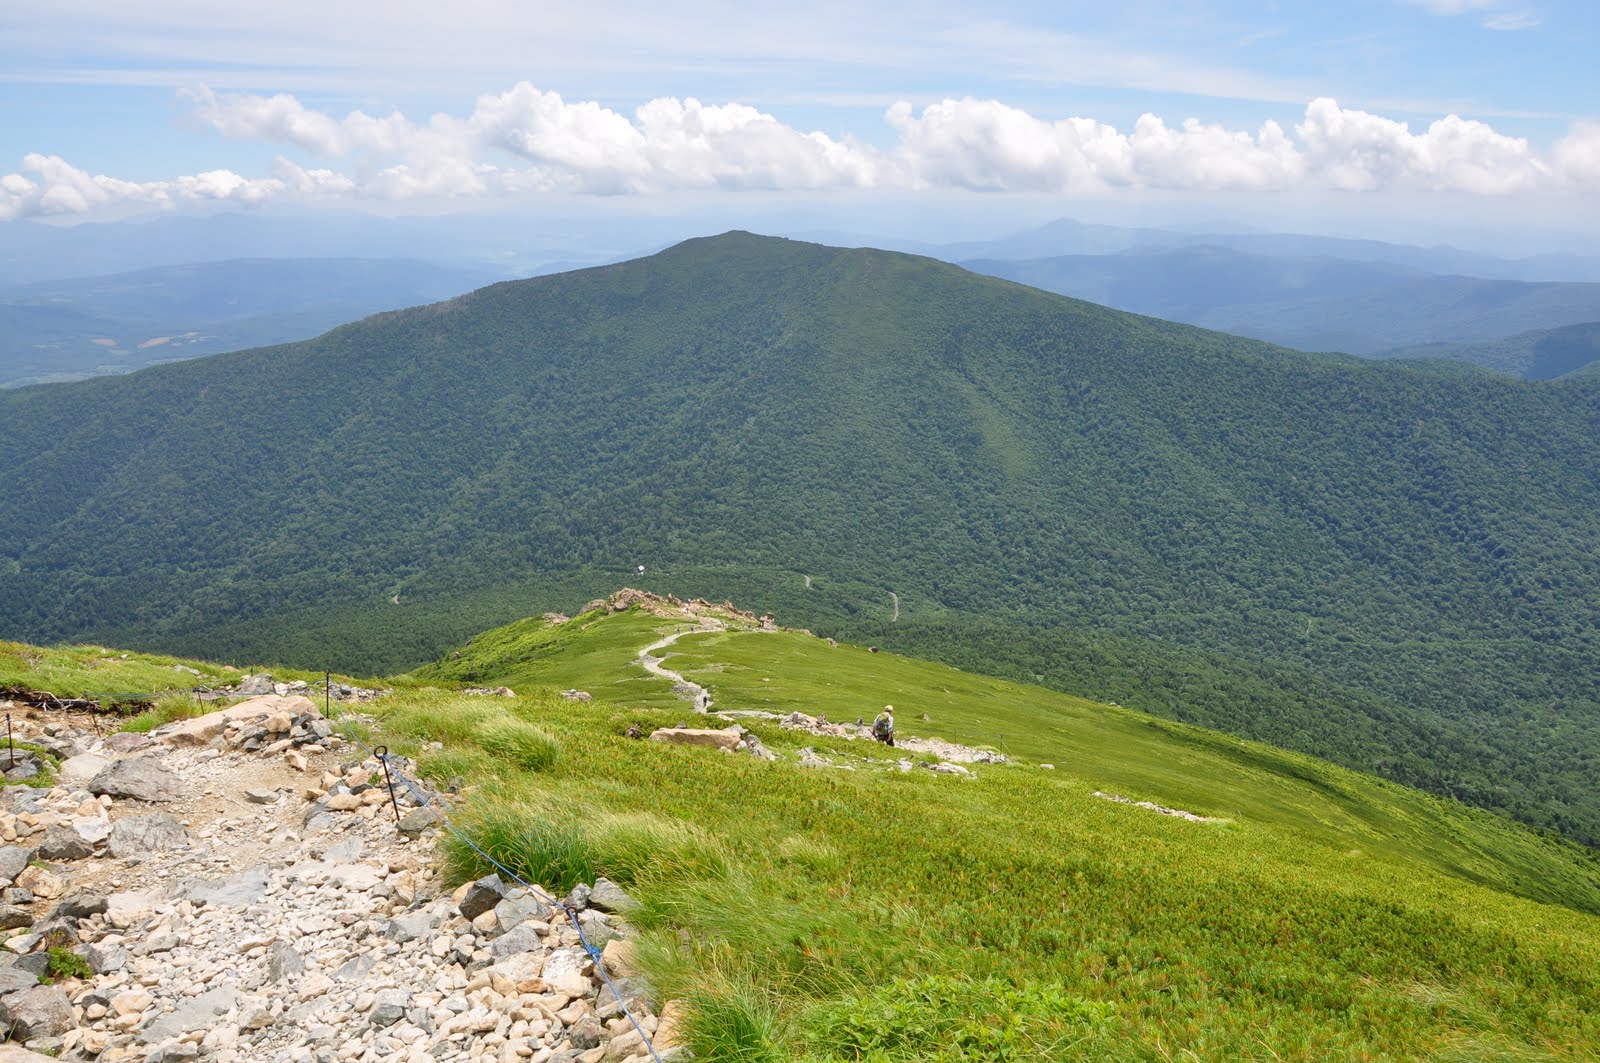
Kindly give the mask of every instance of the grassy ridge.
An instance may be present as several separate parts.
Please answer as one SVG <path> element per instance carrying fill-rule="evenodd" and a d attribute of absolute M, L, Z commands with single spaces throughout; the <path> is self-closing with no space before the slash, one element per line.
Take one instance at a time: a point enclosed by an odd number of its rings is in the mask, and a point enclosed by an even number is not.
<path fill-rule="evenodd" d="M 533 620 L 485 634 L 422 674 L 512 682 L 525 692 L 511 704 L 471 708 L 531 719 L 563 740 L 563 758 L 535 776 L 506 772 L 487 757 L 470 763 L 501 778 L 479 807 L 479 836 L 533 868 L 619 874 L 648 901 L 643 920 L 675 944 L 685 930 L 694 948 L 662 947 L 651 963 L 659 983 L 698 1002 L 696 1037 L 712 1059 L 1583 1059 L 1600 1046 L 1599 920 L 1600 878 L 1589 855 L 1472 810 L 1295 755 L 1049 692 L 786 632 L 688 635 L 672 647 L 667 665 L 710 687 L 722 708 L 804 709 L 846 719 L 893 700 L 905 730 L 970 741 L 1003 741 L 1020 763 L 979 769 L 973 782 L 898 771 L 809 769 L 626 740 L 623 730 L 682 721 L 690 709 L 633 663 L 639 649 L 675 625 L 637 612 L 583 615 L 558 628 Z M 801 735 L 756 722 L 751 725 L 771 748 L 875 756 L 878 747 Z M 1098 788 L 1227 817 L 1224 823 L 1194 824 L 1095 799 Z M 418 740 L 439 737 L 438 713 L 398 710 L 392 722 Z M 588 689 L 595 701 L 586 707 L 533 692 L 537 682 Z M 650 836 L 661 863 L 638 858 L 634 836 Z M 460 769 L 463 746 L 451 746 L 449 769 Z"/>
<path fill-rule="evenodd" d="M 783 759 L 774 763 L 627 738 L 628 727 L 670 726 L 693 713 L 636 663 L 639 649 L 679 625 L 637 612 L 584 614 L 559 627 L 532 620 L 485 633 L 368 706 L 386 742 L 419 756 L 422 772 L 440 780 L 463 774 L 483 785 L 460 818 L 484 845 L 556 889 L 605 873 L 642 898 L 648 971 L 663 994 L 691 1001 L 690 1037 L 705 1061 L 1162 1060 L 1584 1060 L 1600 1049 L 1600 917 L 1593 862 L 1576 847 L 1542 838 L 1490 816 L 1302 757 L 1039 689 L 787 632 L 689 635 L 670 648 L 668 664 L 709 685 L 724 708 L 798 708 L 846 719 L 892 699 L 904 730 L 1008 745 L 1017 763 L 978 767 L 975 780 L 895 770 L 879 746 L 750 725 Z M 140 668 L 117 677 L 161 689 L 178 660 L 10 646 L 0 674 L 31 685 L 91 690 L 105 667 Z M 1225 816 L 1226 822 L 1190 823 L 1092 797 L 1100 788 Z M 516 685 L 517 698 L 461 696 L 449 681 L 466 678 Z M 805 743 L 859 770 L 802 768 L 791 756 Z M 592 692 L 588 705 L 559 698 L 566 685 Z M 483 870 L 458 848 L 456 874 Z"/>

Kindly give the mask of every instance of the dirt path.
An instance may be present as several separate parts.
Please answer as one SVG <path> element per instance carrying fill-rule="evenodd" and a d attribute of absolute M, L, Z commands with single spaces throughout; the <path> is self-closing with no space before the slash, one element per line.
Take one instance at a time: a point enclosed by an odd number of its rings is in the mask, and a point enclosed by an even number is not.
<path fill-rule="evenodd" d="M 890 591 L 889 594 L 892 600 L 893 606 L 893 614 L 891 618 L 891 622 L 897 622 L 900 614 L 900 602 L 896 592 Z"/>
<path fill-rule="evenodd" d="M 664 667 L 665 656 L 656 656 L 657 651 L 664 650 L 686 635 L 726 630 L 726 624 L 719 620 L 703 617 L 698 620 L 698 626 L 677 631 L 658 640 L 641 649 L 638 656 L 639 663 L 649 673 L 672 681 L 674 694 L 694 702 L 696 712 L 707 713 L 712 703 L 709 692 L 705 687 L 687 679 L 680 673 Z"/>

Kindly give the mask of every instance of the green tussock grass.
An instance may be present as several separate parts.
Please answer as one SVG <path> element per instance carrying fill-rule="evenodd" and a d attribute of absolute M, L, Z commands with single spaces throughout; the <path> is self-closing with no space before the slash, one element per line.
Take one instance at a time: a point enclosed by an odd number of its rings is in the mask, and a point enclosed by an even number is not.
<path fill-rule="evenodd" d="M 121 721 L 117 728 L 123 732 L 147 733 L 161 726 L 179 720 L 192 718 L 217 709 L 219 705 L 200 702 L 188 694 L 172 694 L 155 698 L 150 708 Z"/>
<path fill-rule="evenodd" d="M 1600 1042 L 1600 924 L 1593 859 L 1500 819 L 1307 758 L 1037 689 L 795 635 L 694 635 L 678 642 L 668 664 L 711 686 L 720 706 L 817 713 L 849 720 L 889 701 L 901 709 L 901 729 L 1006 748 L 1018 764 L 978 768 L 975 781 L 879 770 L 819 770 L 626 739 L 625 728 L 668 726 L 692 715 L 663 682 L 634 675 L 631 659 L 671 623 L 627 613 L 603 620 L 541 658 L 517 664 L 519 699 L 489 699 L 506 718 L 531 717 L 562 742 L 563 758 L 542 772 L 498 772 L 467 808 L 473 836 L 554 889 L 601 874 L 626 882 L 643 904 L 631 919 L 644 935 L 641 955 L 659 995 L 691 1003 L 690 1043 L 705 1060 L 942 1060 L 1591 1058 Z M 768 747 L 788 753 L 801 744 L 872 759 L 890 754 L 869 742 L 822 740 L 747 719 Z M 1090 796 L 1096 788 L 1226 818 L 1228 823 L 1192 824 Z M 541 667 L 596 695 L 588 706 L 537 693 Z M 488 870 L 461 858 L 458 878 Z"/>
<path fill-rule="evenodd" d="M 521 769 L 535 771 L 550 767 L 560 756 L 561 748 L 559 742 L 544 730 L 519 719 L 505 718 L 482 723 L 474 730 L 473 737 L 476 744 L 491 756 L 505 758 Z"/>
<path fill-rule="evenodd" d="M 627 886 L 650 881 L 678 882 L 726 879 L 731 866 L 717 839 L 693 825 L 642 812 L 616 813 L 548 804 L 527 804 L 503 798 L 486 800 L 463 823 L 476 846 L 527 880 L 565 891 L 580 882 L 591 882 L 600 875 Z M 493 865 L 458 837 L 446 837 L 449 876 L 458 882 L 493 872 Z"/>

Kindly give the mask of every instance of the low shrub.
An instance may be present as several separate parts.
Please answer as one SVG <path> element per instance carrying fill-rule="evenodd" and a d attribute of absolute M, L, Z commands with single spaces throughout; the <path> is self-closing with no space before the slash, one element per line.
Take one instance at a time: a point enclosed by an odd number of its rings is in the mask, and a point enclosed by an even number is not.
<path fill-rule="evenodd" d="M 49 983 L 54 983 L 70 978 L 91 978 L 94 972 L 86 960 L 69 949 L 60 947 L 49 949 L 47 966 L 42 981 Z"/>

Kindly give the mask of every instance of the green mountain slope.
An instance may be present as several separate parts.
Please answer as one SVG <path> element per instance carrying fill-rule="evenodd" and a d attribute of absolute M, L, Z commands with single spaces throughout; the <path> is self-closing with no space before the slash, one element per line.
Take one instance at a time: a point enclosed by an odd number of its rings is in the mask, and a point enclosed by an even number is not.
<path fill-rule="evenodd" d="M 913 257 L 727 234 L 626 264 L 494 286 L 439 305 L 384 315 L 303 343 L 166 366 L 122 378 L 0 395 L 0 620 L 8 634 L 37 640 L 78 636 L 261 657 L 292 645 L 297 662 L 366 671 L 416 663 L 474 629 L 605 590 L 641 563 L 656 587 L 779 608 L 786 620 L 967 661 L 976 645 L 1002 671 L 1088 693 L 1127 674 L 1111 657 L 1144 658 L 1142 708 L 1271 737 L 1600 841 L 1600 798 L 1590 784 L 1599 735 L 1595 656 L 1600 567 L 1588 562 L 1600 518 L 1600 467 L 1592 446 L 1600 383 L 1537 385 L 1301 354 L 1076 302 Z"/>
<path fill-rule="evenodd" d="M 626 727 L 714 726 L 637 663 L 640 649 L 697 623 L 636 609 L 587 612 L 559 625 L 530 619 L 484 634 L 413 677 L 423 681 L 515 682 L 521 699 L 477 698 L 385 713 L 390 732 L 450 743 L 442 772 L 473 766 L 505 775 L 476 820 L 508 856 L 591 851 L 598 867 L 625 866 L 613 816 L 656 839 L 663 868 L 635 872 L 652 924 L 669 944 L 656 956 L 656 976 L 713 1015 L 750 1009 L 752 1037 L 780 1047 L 774 1058 L 916 1060 L 1163 1058 L 1230 1059 L 1583 1059 L 1595 1050 L 1597 918 L 1600 875 L 1592 854 L 1481 813 L 1297 755 L 1112 707 L 788 631 L 760 632 L 733 619 L 728 630 L 688 633 L 661 653 L 666 667 L 710 688 L 719 711 L 820 714 L 847 721 L 891 700 L 900 711 L 900 733 L 1002 745 L 1018 759 L 965 780 L 891 768 L 900 751 L 783 729 L 771 718 L 740 716 L 782 758 L 774 764 L 621 738 Z M 468 752 L 459 735 L 493 732 L 501 715 L 534 722 L 562 742 L 562 761 L 532 778 L 505 773 L 503 757 Z M 1078 1000 L 981 1023 L 1022 1043 L 953 1045 L 960 1025 L 945 1009 L 975 1016 L 1048 987 Z M 1096 790 L 1222 818 L 1193 823 L 1095 798 Z M 585 689 L 592 703 L 540 700 L 541 686 Z M 795 764 L 801 744 L 843 768 Z M 869 1026 L 842 1042 L 841 1013 Z M 723 853 L 735 870 L 705 872 Z"/>

